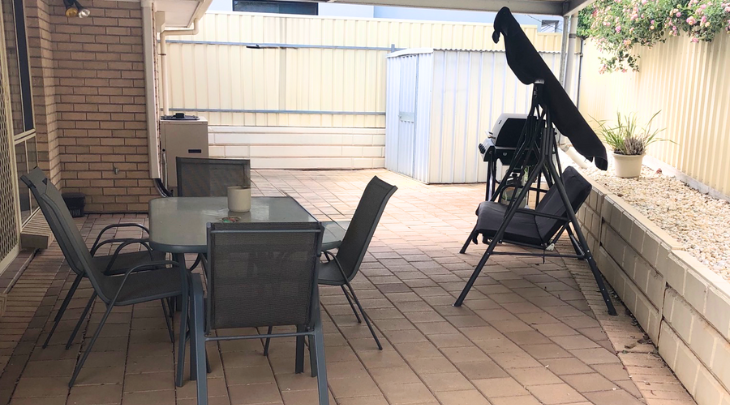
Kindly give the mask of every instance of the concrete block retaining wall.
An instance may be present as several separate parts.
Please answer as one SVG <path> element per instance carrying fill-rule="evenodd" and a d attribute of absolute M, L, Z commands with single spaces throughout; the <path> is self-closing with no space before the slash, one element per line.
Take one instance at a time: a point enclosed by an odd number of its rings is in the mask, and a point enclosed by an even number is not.
<path fill-rule="evenodd" d="M 577 214 L 600 270 L 653 341 L 661 355 L 699 405 L 730 405 L 730 284 L 685 251 L 678 242 L 619 197 L 610 193 L 606 188 L 591 181 L 593 189 L 589 198 Z"/>

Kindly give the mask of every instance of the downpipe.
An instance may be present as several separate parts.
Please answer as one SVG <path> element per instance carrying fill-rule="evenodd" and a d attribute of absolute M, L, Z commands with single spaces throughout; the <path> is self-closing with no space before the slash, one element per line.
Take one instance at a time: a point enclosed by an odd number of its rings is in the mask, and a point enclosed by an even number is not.
<path fill-rule="evenodd" d="M 150 177 L 152 180 L 161 178 L 161 170 L 159 148 L 158 123 L 157 119 L 156 102 L 154 50 L 155 32 L 153 25 L 153 9 L 151 0 L 142 0 L 141 5 L 142 17 L 144 64 L 145 89 L 146 109 L 146 122 L 148 137 L 148 153 Z"/>
<path fill-rule="evenodd" d="M 572 147 L 572 145 L 565 136 L 558 136 L 558 148 L 568 157 L 580 167 L 584 169 L 588 168 L 588 161 L 579 153 Z"/>
<path fill-rule="evenodd" d="M 160 64 L 162 93 L 162 105 L 163 115 L 165 116 L 169 115 L 169 88 L 168 77 L 167 44 L 166 38 L 171 35 L 177 36 L 188 35 L 196 35 L 199 31 L 199 24 L 200 16 L 196 16 L 194 20 L 192 29 L 184 29 L 168 30 L 166 29 L 160 32 Z"/>

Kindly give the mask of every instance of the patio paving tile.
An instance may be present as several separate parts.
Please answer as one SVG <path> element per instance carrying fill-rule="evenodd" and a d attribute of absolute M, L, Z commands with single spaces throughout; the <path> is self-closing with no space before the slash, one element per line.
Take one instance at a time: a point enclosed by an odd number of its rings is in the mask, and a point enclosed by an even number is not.
<path fill-rule="evenodd" d="M 520 396 L 504 397 L 494 398 L 490 400 L 493 405 L 542 405 L 534 396 L 528 395 L 526 396 Z"/>
<path fill-rule="evenodd" d="M 94 405 L 117 404 L 121 403 L 122 397 L 122 385 L 116 384 L 109 385 L 76 386 L 72 388 L 68 397 L 68 404 L 73 405 Z"/>
<path fill-rule="evenodd" d="M 457 372 L 455 373 L 429 374 L 421 376 L 424 382 L 433 392 L 448 391 L 456 391 L 469 390 L 474 388 L 474 386 L 465 376 Z"/>
<path fill-rule="evenodd" d="M 79 403 L 74 403 L 64 395 L 64 396 L 53 397 L 49 397 L 43 398 L 43 405 L 64 405 L 68 403 L 70 405 L 82 405 Z M 10 401 L 10 405 L 38 405 L 38 398 L 19 398 L 15 397 Z"/>
<path fill-rule="evenodd" d="M 558 376 L 590 373 L 594 371 L 592 368 L 574 357 L 567 358 L 546 359 L 541 361 L 547 368 Z M 628 375 L 624 373 L 623 377 L 628 377 Z"/>
<path fill-rule="evenodd" d="M 474 222 L 473 208 L 483 199 L 483 185 L 425 185 L 382 170 L 350 171 L 294 171 L 266 170 L 253 173 L 256 194 L 281 195 L 285 192 L 296 198 L 316 216 L 324 220 L 350 218 L 366 183 L 374 174 L 399 187 L 388 206 L 353 284 L 372 320 L 385 350 L 378 351 L 365 323 L 358 324 L 339 288 L 320 288 L 331 404 L 336 405 L 432 405 L 639 404 L 684 405 L 693 401 L 664 364 L 651 354 L 630 352 L 617 356 L 611 342 L 622 342 L 620 334 L 642 334 L 622 317 L 603 329 L 574 275 L 588 267 L 559 259 L 497 256 L 491 259 L 462 307 L 451 306 L 485 248 L 471 244 L 466 255 L 457 253 Z M 185 386 L 174 387 L 175 348 L 169 341 L 159 302 L 115 309 L 70 395 L 66 384 L 78 356 L 99 321 L 104 308 L 97 302 L 70 351 L 62 347 L 93 290 L 84 281 L 47 350 L 39 347 L 73 278 L 56 245 L 37 255 L 10 294 L 9 315 L 0 320 L 0 405 L 14 404 L 83 405 L 110 404 L 195 404 L 196 392 L 185 365 Z M 207 342 L 211 372 L 208 376 L 210 405 L 267 404 L 304 405 L 317 403 L 316 379 L 309 376 L 309 356 L 305 356 L 304 374 L 294 374 L 294 341 L 274 339 L 268 359 L 259 340 Z M 83 235 L 95 234 L 103 225 L 130 220 L 146 223 L 144 215 L 92 215 L 78 220 Z M 648 382 L 657 393 L 642 391 Z M 125 230 L 116 236 L 140 236 Z M 520 247 L 504 246 L 499 249 L 521 251 Z"/>
<path fill-rule="evenodd" d="M 585 394 L 586 398 L 588 399 L 596 405 L 613 405 L 617 404 L 626 405 L 640 405 L 642 402 L 624 391 L 620 390 L 615 391 L 605 391 L 589 393 Z"/>
<path fill-rule="evenodd" d="M 166 390 L 164 391 L 132 392 L 123 394 L 122 405 L 147 405 L 151 404 L 160 405 L 168 405 L 175 404 L 175 394 L 174 390 Z"/>
<path fill-rule="evenodd" d="M 554 373 L 543 367 L 539 367 L 535 368 L 510 369 L 509 372 L 514 378 L 524 386 L 553 384 L 557 384 L 563 382 Z"/>
<path fill-rule="evenodd" d="M 440 402 L 444 405 L 461 405 L 465 404 L 474 405 L 491 405 L 489 401 L 477 390 L 469 390 L 465 391 L 457 391 L 439 392 L 436 394 Z"/>
<path fill-rule="evenodd" d="M 584 401 L 586 400 L 583 396 L 570 386 L 564 383 L 559 384 L 539 385 L 528 387 L 529 391 L 543 403 L 547 405 L 561 404 L 565 404 Z"/>
<path fill-rule="evenodd" d="M 270 403 L 283 403 L 281 395 L 276 383 L 272 383 L 241 385 L 229 386 L 228 388 L 232 405 L 242 405 Z"/>
<path fill-rule="evenodd" d="M 597 373 L 590 373 L 588 374 L 577 374 L 567 375 L 562 377 L 566 382 L 578 391 L 582 393 L 600 391 L 607 391 L 615 389 L 618 386 L 606 379 Z"/>
<path fill-rule="evenodd" d="M 497 378 L 471 381 L 487 398 L 491 399 L 499 397 L 508 397 L 529 395 L 529 393 L 521 384 L 511 377 L 507 377 L 503 378 Z"/>
<path fill-rule="evenodd" d="M 385 385 L 381 387 L 384 394 L 389 403 L 394 405 L 417 404 L 436 402 L 436 399 L 425 384 L 421 382 L 415 383 Z"/>

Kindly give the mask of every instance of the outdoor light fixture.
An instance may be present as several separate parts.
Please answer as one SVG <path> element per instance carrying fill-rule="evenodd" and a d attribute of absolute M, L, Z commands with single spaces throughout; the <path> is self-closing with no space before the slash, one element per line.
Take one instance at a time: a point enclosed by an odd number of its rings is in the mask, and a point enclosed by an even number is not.
<path fill-rule="evenodd" d="M 90 16 L 90 11 L 82 6 L 77 0 L 63 0 L 66 7 L 65 15 L 70 18 L 75 17 L 84 18 Z"/>

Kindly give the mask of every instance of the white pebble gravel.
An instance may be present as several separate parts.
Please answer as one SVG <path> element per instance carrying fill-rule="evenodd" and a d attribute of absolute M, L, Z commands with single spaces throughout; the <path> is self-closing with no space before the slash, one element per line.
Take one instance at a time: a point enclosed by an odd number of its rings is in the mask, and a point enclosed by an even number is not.
<path fill-rule="evenodd" d="M 681 243 L 688 252 L 724 278 L 730 281 L 730 203 L 699 192 L 673 177 L 666 176 L 644 166 L 640 178 L 629 179 L 619 178 L 614 175 L 612 167 L 604 172 L 593 167 L 580 170 L 591 178 L 604 185 L 613 193 L 622 198 Z"/>

